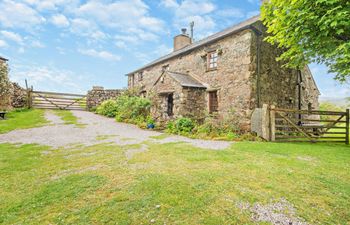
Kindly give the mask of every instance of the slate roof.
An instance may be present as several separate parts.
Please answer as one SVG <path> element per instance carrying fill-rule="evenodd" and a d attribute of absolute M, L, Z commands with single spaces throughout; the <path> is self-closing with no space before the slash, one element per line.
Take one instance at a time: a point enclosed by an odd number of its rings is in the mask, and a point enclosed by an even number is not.
<path fill-rule="evenodd" d="M 251 28 L 252 24 L 260 20 L 260 15 L 258 15 L 240 23 L 226 29 L 222 31 L 212 35 L 206 38 L 192 44 L 186 47 L 171 53 L 160 58 L 126 75 L 130 75 L 141 71 L 147 68 L 163 62 L 175 57 L 185 54 L 193 50 L 202 46 L 222 39 L 228 36 L 241 31 Z"/>
<path fill-rule="evenodd" d="M 205 86 L 201 83 L 189 75 L 188 74 L 184 74 L 180 73 L 167 71 L 166 73 L 179 83 L 182 87 L 189 87 L 202 88 L 206 88 L 206 86 Z"/>
<path fill-rule="evenodd" d="M 9 60 L 0 56 L 0 60 L 7 61 Z"/>

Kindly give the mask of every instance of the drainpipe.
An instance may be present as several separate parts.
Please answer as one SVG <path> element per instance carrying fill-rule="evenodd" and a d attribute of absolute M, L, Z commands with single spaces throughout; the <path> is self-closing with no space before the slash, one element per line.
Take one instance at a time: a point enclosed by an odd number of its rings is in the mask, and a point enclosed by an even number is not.
<path fill-rule="evenodd" d="M 303 81 L 302 78 L 301 70 L 299 68 L 298 70 L 297 82 L 298 88 L 298 110 L 301 110 L 302 108 L 302 101 L 301 103 L 302 99 L 301 98 L 302 86 L 301 86 Z M 300 113 L 298 116 L 299 119 L 298 124 L 300 125 L 302 124 L 300 120 L 302 119 L 302 115 Z"/>
<path fill-rule="evenodd" d="M 257 76 L 256 80 L 257 104 L 257 108 L 260 108 L 261 106 L 261 83 L 260 85 L 261 70 L 260 66 L 261 64 L 260 59 L 261 61 L 261 37 L 263 33 L 255 27 L 253 26 L 248 27 L 255 33 L 256 37 L 256 70 Z"/>

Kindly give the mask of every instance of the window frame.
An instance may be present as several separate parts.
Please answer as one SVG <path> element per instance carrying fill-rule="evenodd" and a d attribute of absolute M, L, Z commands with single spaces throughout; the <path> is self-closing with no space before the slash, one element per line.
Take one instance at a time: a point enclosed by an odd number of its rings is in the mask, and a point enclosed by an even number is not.
<path fill-rule="evenodd" d="M 143 81 L 144 76 L 143 72 L 139 72 L 138 75 L 138 80 L 139 82 Z"/>
<path fill-rule="evenodd" d="M 218 66 L 218 61 L 219 55 L 217 51 L 215 50 L 213 51 L 211 51 L 207 53 L 207 71 L 210 71 L 217 70 Z"/>

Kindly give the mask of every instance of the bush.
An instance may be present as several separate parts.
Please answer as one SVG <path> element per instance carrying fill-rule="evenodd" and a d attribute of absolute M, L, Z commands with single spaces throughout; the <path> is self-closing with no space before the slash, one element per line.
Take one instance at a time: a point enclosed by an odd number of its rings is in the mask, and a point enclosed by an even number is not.
<path fill-rule="evenodd" d="M 181 134 L 185 134 L 183 135 L 189 134 L 193 131 L 196 126 L 196 124 L 192 119 L 183 117 L 185 118 L 180 118 L 174 121 L 172 121 L 168 122 L 167 127 L 167 131 L 170 133 Z"/>
<path fill-rule="evenodd" d="M 147 123 L 148 120 L 150 120 L 150 112 L 151 102 L 149 99 L 135 96 L 131 96 L 127 94 L 123 94 L 116 99 L 117 108 L 116 115 L 116 120 L 120 122 L 126 122 L 136 124 L 138 125 Z"/>
<path fill-rule="evenodd" d="M 96 112 L 97 113 L 101 115 L 103 115 L 109 117 L 115 117 L 117 112 L 118 108 L 116 100 L 113 100 L 112 99 L 104 101 L 101 105 L 97 107 Z"/>

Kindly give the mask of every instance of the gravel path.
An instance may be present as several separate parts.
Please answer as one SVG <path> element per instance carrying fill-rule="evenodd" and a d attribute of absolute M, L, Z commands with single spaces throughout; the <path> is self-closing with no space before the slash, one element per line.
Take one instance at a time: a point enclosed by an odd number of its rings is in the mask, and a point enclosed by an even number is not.
<path fill-rule="evenodd" d="M 33 143 L 50 146 L 55 148 L 71 146 L 75 144 L 83 144 L 87 146 L 103 143 L 108 143 L 113 142 L 119 145 L 139 144 L 145 141 L 151 141 L 161 143 L 182 142 L 189 143 L 196 147 L 215 150 L 220 150 L 228 148 L 233 142 L 218 141 L 196 140 L 178 136 L 170 136 L 161 140 L 157 140 L 150 138 L 153 136 L 158 136 L 163 134 L 155 131 L 143 130 L 133 125 L 121 123 L 117 123 L 114 119 L 103 117 L 89 112 L 81 111 L 73 111 L 73 114 L 79 119 L 79 123 L 86 124 L 84 127 L 78 127 L 74 125 L 65 125 L 61 119 L 50 111 L 46 111 L 45 116 L 51 123 L 50 125 L 42 127 L 12 131 L 8 133 L 0 135 L 0 143 L 20 143 L 29 144 Z"/>

